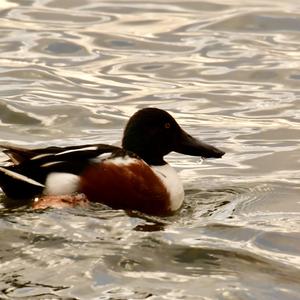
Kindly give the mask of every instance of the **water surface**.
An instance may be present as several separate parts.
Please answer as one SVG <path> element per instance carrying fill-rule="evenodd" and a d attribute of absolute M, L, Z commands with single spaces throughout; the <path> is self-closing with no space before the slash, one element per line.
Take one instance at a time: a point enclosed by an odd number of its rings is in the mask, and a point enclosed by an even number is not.
<path fill-rule="evenodd" d="M 148 106 L 155 106 L 169 111 L 188 132 L 225 150 L 227 154 L 220 160 L 208 160 L 200 163 L 198 159 L 174 154 L 169 155 L 168 160 L 178 170 L 185 186 L 186 196 L 184 207 L 175 216 L 158 219 L 111 210 L 100 205 L 84 208 L 36 212 L 24 207 L 16 209 L 0 208 L 0 299 L 7 299 L 225 299 L 300 299 L 300 204 L 299 199 L 300 177 L 300 122 L 300 4 L 297 0 L 277 1 L 183 1 L 144 1 L 46 0 L 16 1 L 1 1 L 0 14 L 0 140 L 27 146 L 65 145 L 98 142 L 110 143 L 119 141 L 127 118 L 138 109 Z"/>

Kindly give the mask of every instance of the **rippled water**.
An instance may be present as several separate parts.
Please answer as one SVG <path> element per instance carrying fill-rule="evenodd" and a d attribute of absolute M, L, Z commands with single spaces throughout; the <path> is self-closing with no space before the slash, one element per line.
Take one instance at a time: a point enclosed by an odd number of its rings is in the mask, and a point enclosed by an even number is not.
<path fill-rule="evenodd" d="M 300 4 L 298 0 L 274 1 L 158 1 L 35 0 L 27 1 L 3 1 L 0 7 L 0 140 L 25 145 L 66 145 L 93 142 L 115 142 L 120 139 L 125 121 L 137 109 L 147 106 L 156 106 L 170 111 L 187 131 L 225 150 L 227 154 L 223 159 L 200 162 L 194 158 L 172 154 L 168 158 L 181 175 L 186 191 L 185 206 L 173 217 L 157 219 L 115 211 L 96 205 L 86 208 L 34 212 L 26 208 L 0 210 L 0 299 L 280 299 L 300 299 L 300 204 L 299 199 L 300 177 L 300 109 Z"/>

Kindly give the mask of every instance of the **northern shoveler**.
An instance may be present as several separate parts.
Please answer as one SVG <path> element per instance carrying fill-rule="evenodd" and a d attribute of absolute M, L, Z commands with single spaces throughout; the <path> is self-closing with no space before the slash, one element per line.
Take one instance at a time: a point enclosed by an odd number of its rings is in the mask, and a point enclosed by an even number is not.
<path fill-rule="evenodd" d="M 9 199 L 40 199 L 33 205 L 38 208 L 51 206 L 60 207 L 71 203 L 75 204 L 89 201 L 103 203 L 113 208 L 135 210 L 154 215 L 164 215 L 172 213 L 181 207 L 184 197 L 184 192 L 182 184 L 175 170 L 164 160 L 164 156 L 173 151 L 183 154 L 208 158 L 219 158 L 223 156 L 224 152 L 191 136 L 182 129 L 171 115 L 165 111 L 157 108 L 147 108 L 137 111 L 129 120 L 125 129 L 122 141 L 122 148 L 104 144 L 93 144 L 65 147 L 52 147 L 36 149 L 26 149 L 9 145 L 0 145 L 4 153 L 8 155 L 10 164 L 6 166 L 0 166 L 0 186 Z"/>

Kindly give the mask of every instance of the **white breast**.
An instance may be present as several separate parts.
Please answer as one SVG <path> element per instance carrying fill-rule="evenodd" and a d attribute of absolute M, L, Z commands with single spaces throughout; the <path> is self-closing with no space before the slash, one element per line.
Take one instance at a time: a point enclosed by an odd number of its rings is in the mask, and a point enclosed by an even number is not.
<path fill-rule="evenodd" d="M 152 169 L 155 173 L 161 180 L 165 186 L 170 195 L 171 207 L 170 207 L 172 211 L 174 211 L 178 210 L 181 206 L 183 202 L 184 198 L 184 191 L 182 183 L 179 177 L 174 168 L 167 164 L 166 164 L 162 166 L 151 166 Z"/>

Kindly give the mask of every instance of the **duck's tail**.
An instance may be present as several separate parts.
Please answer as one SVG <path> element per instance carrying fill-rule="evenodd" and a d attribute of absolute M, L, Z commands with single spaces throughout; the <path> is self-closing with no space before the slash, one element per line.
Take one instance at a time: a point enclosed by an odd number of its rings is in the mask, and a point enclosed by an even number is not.
<path fill-rule="evenodd" d="M 44 189 L 44 185 L 33 179 L 21 174 L 14 170 L 14 165 L 9 167 L 0 167 L 0 186 L 3 191 L 7 197 L 15 199 L 26 199 L 31 198 L 41 193 Z"/>

